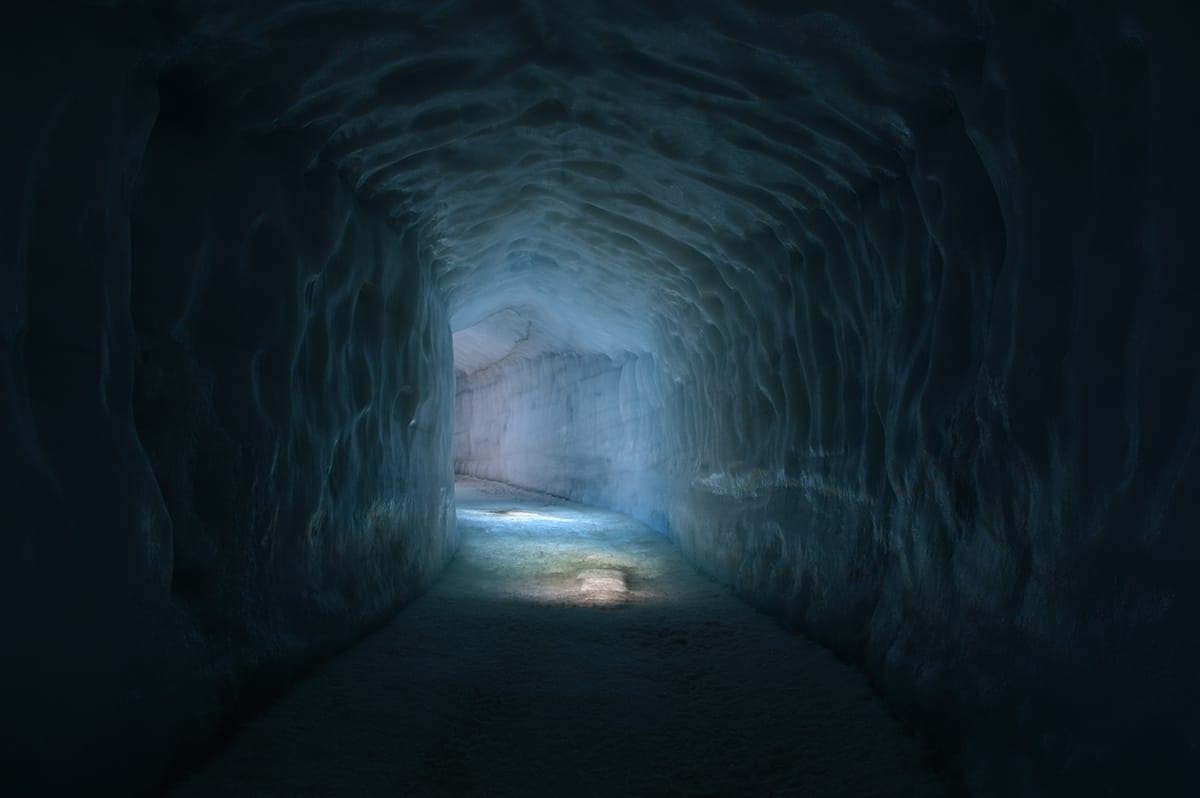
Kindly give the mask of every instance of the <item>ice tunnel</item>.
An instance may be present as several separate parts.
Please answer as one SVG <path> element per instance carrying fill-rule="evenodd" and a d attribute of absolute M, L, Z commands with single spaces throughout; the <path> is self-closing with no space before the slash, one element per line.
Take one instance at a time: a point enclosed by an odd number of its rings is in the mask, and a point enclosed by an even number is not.
<path fill-rule="evenodd" d="M 625 515 L 653 530 L 718 585 L 861 672 L 888 713 L 919 738 L 950 792 L 977 795 L 1184 795 L 1200 789 L 1200 636 L 1200 307 L 1195 10 L 1175 0 L 576 2 L 101 0 L 10 9 L 0 30 L 4 93 L 0 292 L 0 463 L 3 467 L 4 775 L 18 795 L 157 792 L 303 674 L 387 622 L 433 585 L 459 550 L 454 476 L 490 480 Z"/>

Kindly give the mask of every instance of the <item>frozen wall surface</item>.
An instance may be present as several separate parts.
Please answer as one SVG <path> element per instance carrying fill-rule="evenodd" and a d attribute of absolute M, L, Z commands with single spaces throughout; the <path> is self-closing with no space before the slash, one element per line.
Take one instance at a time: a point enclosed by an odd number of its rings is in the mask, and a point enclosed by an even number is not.
<path fill-rule="evenodd" d="M 130 794 L 152 787 L 170 765 L 212 734 L 233 706 L 275 689 L 309 659 L 355 638 L 430 581 L 455 548 L 450 438 L 453 385 L 449 329 L 418 234 L 356 201 L 329 164 L 301 160 L 288 136 L 248 136 L 228 125 L 185 78 L 149 72 L 123 39 L 133 32 L 84 17 L 76 31 L 56 21 L 4 44 L 30 59 L 19 72 L 38 75 L 39 86 L 20 90 L 4 144 L 6 184 L 18 186 L 4 212 L 0 448 L 5 485 L 3 583 L 4 784 L 14 794 Z"/>
<path fill-rule="evenodd" d="M 667 451 L 663 450 L 662 408 L 658 374 L 650 355 L 630 356 L 616 360 L 604 355 L 543 354 L 537 357 L 505 360 L 471 373 L 458 372 L 454 420 L 454 461 L 456 472 L 534 488 L 594 505 L 619 508 L 658 530 L 666 532 Z"/>
<path fill-rule="evenodd" d="M 2 130 L 6 203 L 0 293 L 0 438 L 13 532 L 4 537 L 20 634 L 44 643 L 38 666 L 101 651 L 85 685 L 72 665 L 42 722 L 88 716 L 92 731 L 121 723 L 168 749 L 175 740 L 153 730 L 194 728 L 244 674 L 352 629 L 421 582 L 448 549 L 452 347 L 458 360 L 458 468 L 631 512 L 666 532 L 698 565 L 865 668 L 893 707 L 926 733 L 975 795 L 1197 793 L 1200 643 L 1193 624 L 1200 611 L 1200 273 L 1196 268 L 1198 69 L 1190 6 L 1173 0 L 629 3 L 173 0 L 149 5 L 113 0 L 3 31 L 12 123 Z M 381 569 L 376 551 L 403 565 Z"/>

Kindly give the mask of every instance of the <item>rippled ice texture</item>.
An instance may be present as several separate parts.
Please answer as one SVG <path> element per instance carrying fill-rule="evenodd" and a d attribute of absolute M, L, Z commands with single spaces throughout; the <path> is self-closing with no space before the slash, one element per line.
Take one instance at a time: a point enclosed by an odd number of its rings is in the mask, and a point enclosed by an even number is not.
<path fill-rule="evenodd" d="M 144 664 L 105 675 L 96 707 L 62 699 L 40 717 L 111 733 L 132 701 L 147 750 L 78 746 L 109 775 L 129 773 L 128 758 L 163 762 L 184 729 L 207 729 L 248 675 L 318 648 L 328 624 L 347 632 L 430 576 L 449 547 L 450 335 L 475 329 L 474 366 L 459 384 L 459 467 L 624 509 L 669 534 L 695 562 L 866 668 L 897 709 L 937 735 L 978 793 L 1140 791 L 1149 772 L 1180 793 L 1197 746 L 1195 521 L 1200 515 L 1200 428 L 1195 51 L 1182 2 L 879 2 L 580 3 L 177 0 L 153 5 L 109 1 L 4 27 L 6 183 L 20 188 L 4 215 L 0 392 L 17 543 L 4 564 L 23 576 L 7 606 L 37 606 L 28 628 L 93 629 L 78 608 L 114 604 L 151 615 L 101 633 Z M 200 389 L 201 407 L 172 406 L 154 376 Z M 521 443 L 504 429 L 535 430 L 534 400 L 554 423 Z M 81 646 L 65 632 L 51 660 L 69 662 Z M 372 555 L 382 547 L 404 565 L 389 571 Z"/>

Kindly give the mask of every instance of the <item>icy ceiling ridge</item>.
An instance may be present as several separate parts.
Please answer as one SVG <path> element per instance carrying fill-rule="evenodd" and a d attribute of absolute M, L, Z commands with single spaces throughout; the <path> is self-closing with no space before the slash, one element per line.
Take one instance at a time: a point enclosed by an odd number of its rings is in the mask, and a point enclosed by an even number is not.
<path fill-rule="evenodd" d="M 178 43 L 178 63 L 199 62 L 216 95 L 239 98 L 236 110 L 249 127 L 308 131 L 319 156 L 336 161 L 362 196 L 385 203 L 398 218 L 418 219 L 430 230 L 455 330 L 463 330 L 509 306 L 535 307 L 549 338 L 599 352 L 654 350 L 685 327 L 722 334 L 755 321 L 738 295 L 772 290 L 799 250 L 834 248 L 860 215 L 864 199 L 903 173 L 912 151 L 910 116 L 945 92 L 943 69 L 973 47 L 975 23 L 877 2 L 723 3 L 719 11 L 694 4 L 519 3 L 485 1 L 429 7 L 425 2 L 180 3 L 181 29 L 197 31 Z M 704 342 L 674 341 L 690 351 Z"/>

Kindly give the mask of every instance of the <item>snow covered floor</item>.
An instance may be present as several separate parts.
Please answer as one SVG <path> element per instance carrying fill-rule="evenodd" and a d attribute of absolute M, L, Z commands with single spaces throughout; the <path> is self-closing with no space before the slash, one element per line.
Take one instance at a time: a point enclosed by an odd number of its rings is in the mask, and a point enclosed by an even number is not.
<path fill-rule="evenodd" d="M 462 547 L 438 583 L 382 630 L 324 666 L 246 726 L 224 751 L 177 789 L 182 796 L 494 795 L 736 795 L 873 796 L 942 795 L 942 788 L 922 763 L 918 744 L 900 732 L 858 676 L 822 649 L 782 629 L 691 568 L 666 539 L 627 517 L 492 483 L 463 479 L 457 488 Z"/>

